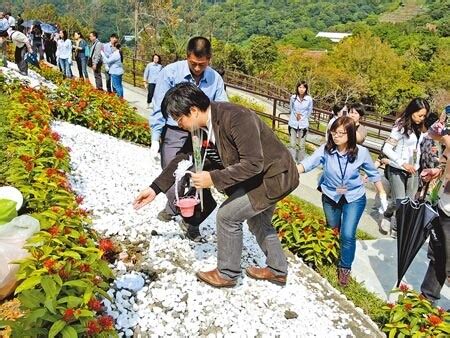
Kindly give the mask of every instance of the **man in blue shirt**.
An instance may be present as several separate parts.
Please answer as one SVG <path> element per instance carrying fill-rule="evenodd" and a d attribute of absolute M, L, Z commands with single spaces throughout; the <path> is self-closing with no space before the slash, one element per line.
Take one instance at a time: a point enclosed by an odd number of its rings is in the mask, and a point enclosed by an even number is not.
<path fill-rule="evenodd" d="M 219 74 L 208 65 L 212 55 L 211 44 L 209 40 L 203 37 L 194 37 L 189 40 L 187 47 L 187 56 L 186 60 L 175 62 L 166 66 L 159 74 L 153 99 L 153 111 L 150 116 L 150 122 L 152 134 L 152 139 L 151 152 L 152 158 L 157 158 L 160 144 L 161 142 L 161 165 L 163 169 L 175 158 L 176 154 L 183 146 L 189 134 L 189 132 L 178 127 L 177 121 L 175 121 L 169 116 L 163 116 L 161 109 L 161 104 L 166 92 L 177 84 L 183 82 L 189 82 L 193 83 L 205 93 L 211 101 L 228 101 L 224 86 L 223 80 Z M 165 209 L 159 213 L 158 219 L 168 221 L 179 212 L 173 202 L 175 199 L 175 189 L 173 187 L 166 192 L 168 201 Z M 193 230 L 188 228 L 188 237 L 190 232 L 193 239 L 199 237 L 198 227 Z"/>

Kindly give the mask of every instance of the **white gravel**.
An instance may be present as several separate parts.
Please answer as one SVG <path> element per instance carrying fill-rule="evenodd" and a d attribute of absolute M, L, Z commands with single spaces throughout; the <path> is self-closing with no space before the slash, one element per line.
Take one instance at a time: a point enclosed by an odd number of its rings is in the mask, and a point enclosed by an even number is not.
<path fill-rule="evenodd" d="M 93 227 L 107 236 L 112 236 L 119 241 L 148 241 L 149 245 L 144 254 L 146 264 L 159 275 L 152 282 L 145 273 L 131 272 L 132 268 L 120 261 L 114 265 L 118 275 L 133 275 L 137 280 L 127 276 L 121 283 L 133 286 L 128 289 L 117 286 L 118 281 L 109 291 L 115 302 L 105 301 L 109 312 L 117 321 L 117 327 L 123 335 L 132 336 L 134 331 L 141 332 L 141 336 L 226 336 L 230 335 L 249 336 L 290 336 L 342 337 L 354 336 L 349 327 L 350 322 L 355 324 L 355 319 L 350 317 L 319 283 L 311 284 L 306 276 L 299 276 L 298 272 L 302 264 L 300 260 L 290 260 L 290 271 L 287 286 L 281 287 L 262 281 L 255 281 L 247 277 L 242 277 L 234 289 L 216 289 L 197 281 L 194 274 L 199 270 L 208 270 L 216 267 L 216 241 L 214 215 L 202 224 L 201 231 L 208 243 L 193 243 L 182 237 L 182 232 L 175 221 L 165 223 L 157 220 L 156 216 L 166 203 L 165 195 L 160 194 L 152 204 L 137 212 L 133 210 L 131 203 L 139 191 L 149 185 L 160 172 L 160 166 L 151 162 L 149 149 L 63 122 L 54 122 L 53 129 L 62 135 L 62 144 L 71 148 L 72 181 L 74 189 L 85 198 L 82 206 L 93 212 Z M 242 264 L 243 268 L 256 263 L 264 266 L 265 257 L 245 226 Z M 285 319 L 286 310 L 295 312 L 299 317 L 292 319 Z M 140 289 L 142 277 L 146 284 Z"/>

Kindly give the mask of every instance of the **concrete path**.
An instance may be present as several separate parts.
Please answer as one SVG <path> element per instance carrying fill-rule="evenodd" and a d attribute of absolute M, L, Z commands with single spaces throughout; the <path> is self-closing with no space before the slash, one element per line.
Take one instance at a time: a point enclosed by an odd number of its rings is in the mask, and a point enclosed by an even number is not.
<path fill-rule="evenodd" d="M 387 235 L 380 233 L 378 229 L 378 220 L 379 216 L 375 199 L 375 192 L 372 184 L 367 184 L 366 189 L 367 193 L 367 205 L 358 227 L 378 240 L 358 241 L 352 273 L 356 280 L 365 284 L 367 289 L 376 293 L 383 299 L 389 300 L 389 292 L 394 286 L 397 274 L 397 248 L 396 241 Z M 317 169 L 300 176 L 300 186 L 292 193 L 322 209 L 321 193 L 316 189 L 321 170 Z M 415 290 L 419 290 L 428 265 L 426 254 L 427 245 L 426 243 L 419 253 L 406 274 L 404 281 L 412 285 Z M 147 93 L 145 89 L 136 87 L 124 82 L 124 98 L 133 105 L 142 116 L 148 118 L 150 111 L 147 107 L 146 99 Z M 240 95 L 265 106 L 268 112 L 272 111 L 271 103 L 264 99 L 232 88 L 227 88 L 228 95 Z M 450 310 L 450 288 L 445 284 L 442 291 L 442 298 L 438 304 Z M 89 69 L 91 83 L 94 83 L 93 72 Z M 79 73 L 73 67 L 74 75 Z"/>

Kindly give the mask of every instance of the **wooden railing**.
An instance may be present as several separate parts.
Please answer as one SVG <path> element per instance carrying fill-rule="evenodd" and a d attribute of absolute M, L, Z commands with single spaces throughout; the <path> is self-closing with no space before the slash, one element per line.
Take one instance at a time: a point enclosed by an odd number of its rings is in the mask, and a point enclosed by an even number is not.
<path fill-rule="evenodd" d="M 224 79 L 226 86 L 257 96 L 271 104 L 272 108 L 271 114 L 268 113 L 258 112 L 261 116 L 271 119 L 271 126 L 273 130 L 287 135 L 287 127 L 289 111 L 289 99 L 292 94 L 288 90 L 268 81 L 242 73 L 230 70 L 225 70 Z M 361 121 L 364 126 L 368 129 L 368 142 L 364 145 L 372 152 L 379 153 L 382 142 L 386 139 L 392 128 L 394 122 L 394 118 L 390 116 L 379 117 L 369 113 Z M 138 87 L 143 87 L 143 73 L 147 64 L 150 61 L 126 56 L 124 57 L 125 69 L 124 80 Z M 332 113 L 327 110 L 315 107 L 310 120 L 310 132 L 317 135 L 324 136 L 324 132 L 326 125 L 330 119 Z"/>

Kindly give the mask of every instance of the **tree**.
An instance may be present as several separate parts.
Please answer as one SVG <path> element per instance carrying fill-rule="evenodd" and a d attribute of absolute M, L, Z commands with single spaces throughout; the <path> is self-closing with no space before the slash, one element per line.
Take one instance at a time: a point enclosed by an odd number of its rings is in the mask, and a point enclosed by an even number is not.
<path fill-rule="evenodd" d="M 256 75 L 264 71 L 269 70 L 272 65 L 277 59 L 278 55 L 276 47 L 274 41 L 271 37 L 267 36 L 254 36 L 250 38 L 247 44 L 247 54 L 248 52 L 247 63 L 248 67 L 252 74 Z"/>

